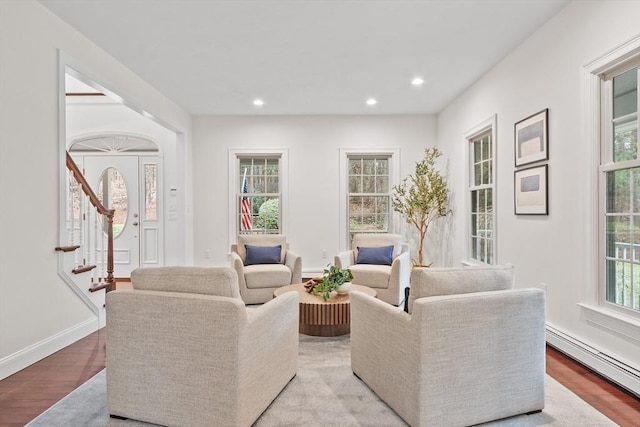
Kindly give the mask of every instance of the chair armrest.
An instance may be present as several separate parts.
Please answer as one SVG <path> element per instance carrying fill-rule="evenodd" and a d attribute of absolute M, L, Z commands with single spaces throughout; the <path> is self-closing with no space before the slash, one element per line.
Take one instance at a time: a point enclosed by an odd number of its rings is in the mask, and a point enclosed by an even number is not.
<path fill-rule="evenodd" d="M 299 294 L 294 291 L 286 292 L 279 296 L 257 307 L 252 307 L 247 309 L 247 318 L 249 326 L 257 334 L 264 334 L 268 340 L 270 333 L 275 333 L 284 326 L 295 324 L 296 332 L 299 319 Z"/>
<path fill-rule="evenodd" d="M 393 295 L 398 295 L 398 305 L 401 305 L 404 299 L 404 289 L 409 286 L 410 282 L 411 266 L 410 252 L 403 252 L 393 259 L 390 277 L 389 290 L 395 294 Z"/>
<path fill-rule="evenodd" d="M 417 340 L 413 331 L 411 317 L 400 308 L 354 290 L 350 295 L 351 325 L 351 370 L 360 378 L 377 394 L 384 400 L 390 399 L 393 404 L 402 407 L 415 404 L 417 392 L 416 383 Z"/>
<path fill-rule="evenodd" d="M 246 297 L 247 289 L 246 283 L 244 275 L 244 265 L 240 255 L 236 252 L 231 251 L 231 264 L 232 268 L 236 271 L 238 278 L 238 282 L 240 294 L 241 298 L 246 301 Z"/>
<path fill-rule="evenodd" d="M 408 356 L 406 346 L 410 340 L 409 336 L 411 325 L 411 316 L 404 312 L 402 308 L 394 306 L 376 298 L 353 290 L 350 294 L 351 336 L 352 368 L 356 374 L 360 375 L 357 371 L 361 368 L 368 367 L 376 376 L 378 371 L 383 371 L 397 364 L 397 360 Z"/>
<path fill-rule="evenodd" d="M 284 263 L 292 272 L 291 284 L 298 283 L 302 283 L 302 261 L 301 256 L 294 252 L 289 250 L 285 251 L 285 258 Z"/>
<path fill-rule="evenodd" d="M 334 264 L 340 268 L 347 268 L 355 263 L 354 254 L 353 249 L 348 251 L 344 251 L 337 254 L 334 258 Z"/>
<path fill-rule="evenodd" d="M 268 406 L 274 398 L 296 374 L 298 361 L 299 296 L 297 292 L 287 292 L 255 308 L 247 308 L 247 317 L 248 323 L 240 339 L 239 375 L 239 387 L 240 391 L 239 412 L 244 413 L 251 413 L 253 408 L 261 408 L 258 413 Z M 244 423 L 238 423 L 238 425 L 250 425 L 254 420 Z"/>

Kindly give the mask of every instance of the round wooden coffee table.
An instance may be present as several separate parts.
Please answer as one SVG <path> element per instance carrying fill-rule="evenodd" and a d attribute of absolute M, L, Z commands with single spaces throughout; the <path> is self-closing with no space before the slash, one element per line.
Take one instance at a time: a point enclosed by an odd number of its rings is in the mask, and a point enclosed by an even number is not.
<path fill-rule="evenodd" d="M 282 287 L 274 291 L 274 296 L 276 297 L 286 292 L 293 291 L 298 292 L 300 297 L 299 328 L 299 332 L 306 335 L 321 336 L 336 336 L 350 333 L 350 302 L 349 293 L 343 294 L 337 294 L 333 292 L 331 297 L 325 302 L 320 294 L 316 295 L 307 292 L 303 284 L 294 284 Z M 353 284 L 348 292 L 358 291 L 374 297 L 378 294 L 374 289 L 363 286 Z"/>

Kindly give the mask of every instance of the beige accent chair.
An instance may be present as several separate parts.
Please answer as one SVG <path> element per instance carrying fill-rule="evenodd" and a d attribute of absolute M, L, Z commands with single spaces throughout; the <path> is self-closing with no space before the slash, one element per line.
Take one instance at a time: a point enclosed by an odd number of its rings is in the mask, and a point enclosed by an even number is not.
<path fill-rule="evenodd" d="M 131 274 L 133 290 L 116 290 L 106 295 L 107 322 L 106 329 L 107 410 L 112 417 L 133 419 L 166 426 L 251 426 L 296 374 L 298 351 L 298 295 L 294 292 L 286 293 L 259 307 L 247 307 L 240 298 L 236 272 L 229 268 L 166 267 L 137 269 Z"/>
<path fill-rule="evenodd" d="M 302 282 L 302 258 L 292 251 L 290 251 L 284 235 L 262 234 L 238 235 L 236 244 L 231 245 L 231 264 L 237 273 L 239 282 L 240 294 L 246 304 L 261 304 L 273 298 L 273 292 L 280 287 Z M 270 247 L 281 246 L 281 252 L 279 262 L 275 263 L 246 265 L 247 257 L 247 245 L 254 247 Z"/>
<path fill-rule="evenodd" d="M 369 287 L 377 290 L 377 298 L 390 304 L 398 306 L 403 303 L 405 296 L 405 289 L 409 286 L 411 263 L 408 244 L 402 242 L 402 237 L 397 234 L 357 234 L 352 238 L 352 250 L 341 252 L 334 257 L 334 264 L 341 268 L 349 268 L 354 276 L 352 283 Z M 358 264 L 359 247 L 374 248 L 393 245 L 392 261 L 391 265 Z"/>
<path fill-rule="evenodd" d="M 539 412 L 544 406 L 545 374 L 545 294 L 539 289 L 511 289 L 512 267 L 492 269 L 443 269 L 415 268 L 411 274 L 411 293 L 418 297 L 410 301 L 410 313 L 358 292 L 351 292 L 351 366 L 354 373 L 411 426 L 468 426 L 526 413 Z"/>

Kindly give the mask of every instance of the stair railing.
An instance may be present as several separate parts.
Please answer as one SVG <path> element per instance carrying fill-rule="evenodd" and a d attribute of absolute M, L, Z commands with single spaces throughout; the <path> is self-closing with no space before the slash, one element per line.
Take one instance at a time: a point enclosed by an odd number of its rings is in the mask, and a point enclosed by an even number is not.
<path fill-rule="evenodd" d="M 107 251 L 106 276 L 100 284 L 92 286 L 90 290 L 93 291 L 104 289 L 108 292 L 114 289 L 115 280 L 113 275 L 114 269 L 113 225 L 113 221 L 115 210 L 106 208 L 100 201 L 86 180 L 84 176 L 68 152 L 66 154 L 66 165 L 81 189 L 87 197 L 96 210 L 97 214 L 102 215 L 105 220 L 107 236 Z"/>

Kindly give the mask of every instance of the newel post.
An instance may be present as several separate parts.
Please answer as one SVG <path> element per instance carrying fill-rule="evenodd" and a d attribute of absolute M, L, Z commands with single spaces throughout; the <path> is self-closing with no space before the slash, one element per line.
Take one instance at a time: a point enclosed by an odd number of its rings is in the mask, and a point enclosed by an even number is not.
<path fill-rule="evenodd" d="M 113 275 L 114 267 L 114 259 L 113 236 L 113 221 L 115 210 L 111 209 L 106 215 L 107 225 L 107 260 L 105 284 L 107 285 L 106 292 L 114 291 L 114 279 Z"/>

